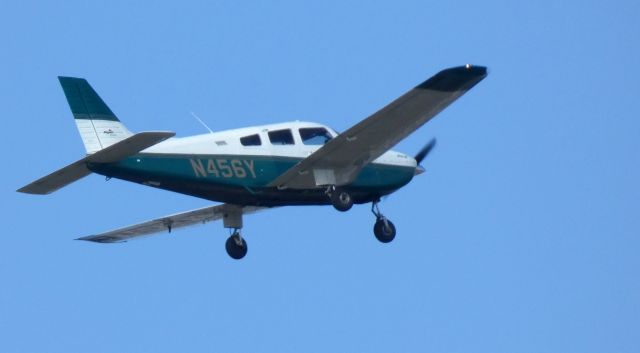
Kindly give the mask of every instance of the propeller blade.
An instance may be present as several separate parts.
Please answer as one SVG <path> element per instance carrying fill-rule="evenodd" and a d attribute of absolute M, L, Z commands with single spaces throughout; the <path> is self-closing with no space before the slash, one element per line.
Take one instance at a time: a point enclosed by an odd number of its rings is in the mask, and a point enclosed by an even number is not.
<path fill-rule="evenodd" d="M 415 159 L 416 160 L 418 165 L 420 165 L 422 161 L 431 151 L 435 146 L 436 144 L 436 140 L 437 139 L 433 138 L 416 154 Z"/>

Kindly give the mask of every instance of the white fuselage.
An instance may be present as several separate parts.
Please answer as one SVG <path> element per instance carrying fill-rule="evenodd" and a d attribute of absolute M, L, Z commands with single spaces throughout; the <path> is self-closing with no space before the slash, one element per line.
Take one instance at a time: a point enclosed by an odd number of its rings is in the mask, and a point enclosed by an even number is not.
<path fill-rule="evenodd" d="M 299 132 L 300 128 L 325 128 L 332 137 L 339 135 L 336 131 L 324 125 L 311 122 L 294 121 L 283 123 L 249 127 L 178 138 L 172 138 L 142 151 L 143 153 L 156 154 L 212 155 L 238 155 L 271 156 L 299 158 L 306 158 L 323 146 L 304 143 Z M 389 150 L 371 163 L 414 168 L 417 166 L 414 158 L 400 152 Z M 284 129 L 291 130 L 294 143 L 285 145 L 271 143 L 267 133 Z M 258 134 L 262 143 L 258 146 L 242 146 L 240 138 Z"/>

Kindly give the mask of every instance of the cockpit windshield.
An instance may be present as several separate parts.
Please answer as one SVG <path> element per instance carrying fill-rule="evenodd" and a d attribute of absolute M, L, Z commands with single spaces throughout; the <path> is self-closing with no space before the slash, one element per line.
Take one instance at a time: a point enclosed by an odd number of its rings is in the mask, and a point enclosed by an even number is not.
<path fill-rule="evenodd" d="M 303 144 L 308 145 L 323 145 L 327 142 L 332 139 L 332 135 L 324 128 L 320 127 L 316 127 L 312 128 L 300 128 L 299 130 L 300 134 Z"/>

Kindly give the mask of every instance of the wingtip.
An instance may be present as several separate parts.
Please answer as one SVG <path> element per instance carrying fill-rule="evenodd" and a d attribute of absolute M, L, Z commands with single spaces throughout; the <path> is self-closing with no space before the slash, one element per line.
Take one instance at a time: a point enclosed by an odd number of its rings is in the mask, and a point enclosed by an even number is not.
<path fill-rule="evenodd" d="M 419 85 L 415 88 L 450 92 L 459 90 L 466 91 L 485 78 L 488 73 L 487 67 L 478 65 L 465 64 L 467 65 L 453 67 L 443 70 Z"/>
<path fill-rule="evenodd" d="M 482 78 L 480 79 L 483 79 L 488 76 L 489 72 L 489 71 L 488 67 L 484 66 L 472 66 L 468 69 L 471 70 L 475 70 L 476 74 Z"/>
<path fill-rule="evenodd" d="M 23 194 L 40 195 L 47 195 L 51 193 L 53 191 L 49 191 L 35 190 L 30 187 L 32 185 L 29 185 L 16 190 L 16 192 L 23 193 Z"/>
<path fill-rule="evenodd" d="M 119 238 L 108 236 L 98 236 L 92 235 L 90 236 L 86 236 L 74 239 L 75 240 L 86 241 L 96 243 L 118 243 L 127 242 L 124 240 L 120 240 Z"/>
<path fill-rule="evenodd" d="M 468 77 L 479 77 L 482 79 L 488 75 L 488 69 L 486 66 L 469 64 L 464 64 L 466 65 L 454 67 L 447 69 L 443 70 L 438 74 L 442 73 L 455 74 Z"/>
<path fill-rule="evenodd" d="M 488 68 L 485 66 L 478 65 L 466 64 L 465 66 L 464 64 L 464 69 L 468 72 L 473 72 L 482 75 L 487 75 L 488 73 Z"/>

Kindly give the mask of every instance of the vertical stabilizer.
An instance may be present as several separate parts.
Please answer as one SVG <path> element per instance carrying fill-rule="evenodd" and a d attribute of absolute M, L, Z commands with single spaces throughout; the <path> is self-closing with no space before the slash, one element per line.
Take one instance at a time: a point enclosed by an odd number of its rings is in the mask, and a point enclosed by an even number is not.
<path fill-rule="evenodd" d="M 110 146 L 133 135 L 119 120 L 85 79 L 70 77 L 59 77 L 60 83 L 63 89 L 88 155 Z"/>

